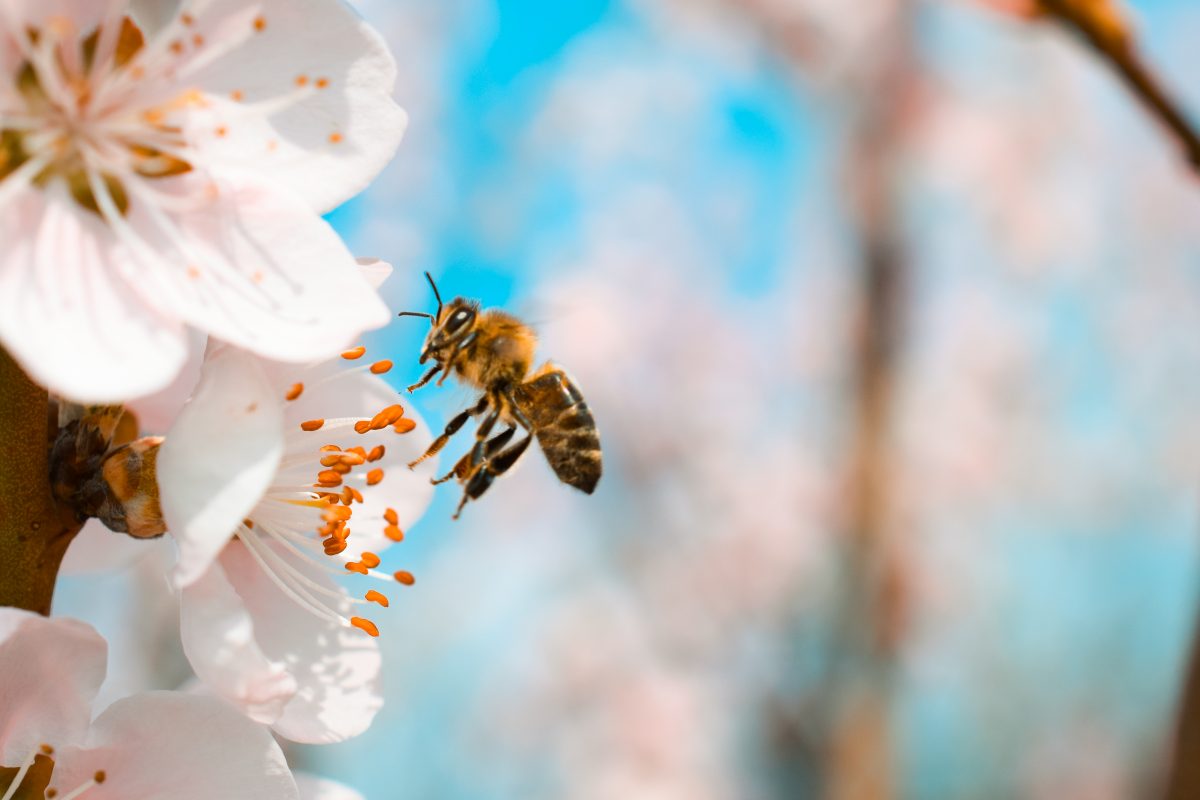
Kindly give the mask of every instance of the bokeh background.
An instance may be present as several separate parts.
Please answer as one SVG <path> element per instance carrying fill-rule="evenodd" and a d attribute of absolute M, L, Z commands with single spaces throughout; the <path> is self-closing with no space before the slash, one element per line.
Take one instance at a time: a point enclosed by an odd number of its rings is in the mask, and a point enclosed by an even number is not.
<path fill-rule="evenodd" d="M 536 453 L 452 523 L 457 491 L 448 485 L 390 558 L 418 575 L 416 587 L 394 596 L 385 629 L 387 704 L 368 735 L 341 745 L 290 750 L 294 764 L 355 786 L 369 798 L 716 800 L 791 798 L 1147 798 L 1161 785 L 1197 603 L 1200 453 L 1200 188 L 1171 141 L 1086 47 L 1058 27 L 1025 23 L 967 0 L 362 0 L 356 4 L 387 38 L 400 64 L 398 94 L 412 121 L 398 158 L 369 191 L 330 217 L 358 254 L 385 257 L 397 267 L 384 293 L 394 309 L 430 310 L 425 268 L 443 289 L 515 312 L 538 326 L 543 355 L 565 365 L 579 382 L 602 428 L 606 475 L 591 498 L 560 485 Z M 66 580 L 55 609 L 93 620 L 114 642 L 109 692 L 185 680 L 160 571 L 145 565 L 129 573 Z M 1140 0 L 1131 8 L 1142 49 L 1187 107 L 1200 110 L 1200 8 L 1191 0 Z M 367 341 L 395 357 L 397 387 L 415 381 L 423 323 L 403 318 Z M 448 387 L 423 389 L 411 401 L 436 429 L 472 398 Z"/>

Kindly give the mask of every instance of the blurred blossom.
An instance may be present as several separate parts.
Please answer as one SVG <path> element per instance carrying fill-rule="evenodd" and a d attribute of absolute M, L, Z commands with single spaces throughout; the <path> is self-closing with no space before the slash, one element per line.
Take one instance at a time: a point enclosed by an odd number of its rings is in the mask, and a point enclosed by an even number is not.
<path fill-rule="evenodd" d="M 402 134 L 406 117 L 390 98 L 395 65 L 378 35 L 339 0 L 272 1 L 249 7 L 237 2 L 185 2 L 168 18 L 142 28 L 127 2 L 34 4 L 5 1 L 0 15 L 0 236 L 7 244 L 0 265 L 0 339 L 33 377 L 64 396 L 91 401 L 122 400 L 156 391 L 166 385 L 185 363 L 189 326 L 266 356 L 291 361 L 332 355 L 357 333 L 386 323 L 387 310 L 356 271 L 351 254 L 319 216 L 359 192 L 390 158 Z"/>
<path fill-rule="evenodd" d="M 0 685 L 0 761 L 5 768 L 5 798 L 41 795 L 64 798 L 178 798 L 182 800 L 219 797 L 299 798 L 282 752 L 267 731 L 215 699 L 168 692 L 143 693 L 116 701 L 92 720 L 92 703 L 105 671 L 106 644 L 88 625 L 68 619 L 48 619 L 16 609 L 4 608 L 0 610 Z"/>

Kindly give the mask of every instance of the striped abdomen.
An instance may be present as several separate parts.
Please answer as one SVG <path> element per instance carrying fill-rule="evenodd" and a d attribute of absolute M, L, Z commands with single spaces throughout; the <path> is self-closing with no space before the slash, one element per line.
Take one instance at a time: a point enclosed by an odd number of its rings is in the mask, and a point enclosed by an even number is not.
<path fill-rule="evenodd" d="M 602 472 L 600 441 L 594 419 L 582 395 L 565 373 L 557 369 L 552 369 L 515 388 L 514 397 L 520 410 L 529 420 L 540 445 L 550 465 L 560 480 L 589 494 L 593 492 Z"/>

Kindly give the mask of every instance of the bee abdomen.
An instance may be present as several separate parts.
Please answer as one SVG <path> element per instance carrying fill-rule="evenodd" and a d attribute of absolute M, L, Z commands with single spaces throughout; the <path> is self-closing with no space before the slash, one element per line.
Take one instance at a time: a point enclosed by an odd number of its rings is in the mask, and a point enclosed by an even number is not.
<path fill-rule="evenodd" d="M 602 458 L 599 437 L 594 418 L 581 394 L 561 370 L 553 369 L 518 387 L 516 393 L 519 405 L 531 422 L 539 443 L 551 467 L 561 481 L 589 494 L 593 492 L 602 472 Z"/>
<path fill-rule="evenodd" d="M 563 410 L 552 424 L 537 430 L 538 440 L 551 466 L 560 480 L 589 494 L 593 492 L 602 472 L 602 459 L 599 438 L 594 419 L 585 402 L 581 402 Z"/>

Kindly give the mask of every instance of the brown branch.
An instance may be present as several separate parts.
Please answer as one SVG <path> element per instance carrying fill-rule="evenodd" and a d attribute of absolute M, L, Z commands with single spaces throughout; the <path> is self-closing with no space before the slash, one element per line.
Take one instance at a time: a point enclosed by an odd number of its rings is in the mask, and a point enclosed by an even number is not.
<path fill-rule="evenodd" d="M 1200 797 L 1200 616 L 1197 616 L 1189 661 L 1182 692 L 1164 798 L 1168 800 L 1193 800 Z"/>
<path fill-rule="evenodd" d="M 1200 133 L 1181 108 L 1169 95 L 1162 81 L 1141 58 L 1133 46 L 1122 22 L 1118 22 L 1112 9 L 1105 3 L 1070 0 L 1039 0 L 1041 10 L 1084 38 L 1088 43 L 1118 74 L 1132 92 L 1177 140 L 1187 161 L 1196 172 L 1200 174 Z"/>
<path fill-rule="evenodd" d="M 48 392 L 32 382 L 6 352 L 0 347 L 0 433 L 3 437 L 5 456 L 0 462 L 0 606 L 13 606 L 49 615 L 57 573 L 68 544 L 81 527 L 74 514 L 54 503 L 50 482 L 49 447 L 51 429 Z"/>

